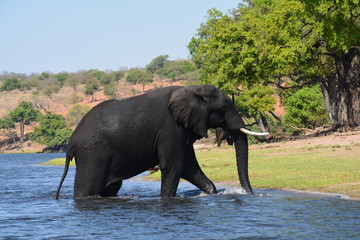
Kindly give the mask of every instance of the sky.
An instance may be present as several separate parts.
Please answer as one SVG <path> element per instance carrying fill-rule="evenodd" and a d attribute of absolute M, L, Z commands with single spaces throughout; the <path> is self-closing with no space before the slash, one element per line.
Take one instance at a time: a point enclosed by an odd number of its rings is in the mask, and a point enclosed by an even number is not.
<path fill-rule="evenodd" d="M 169 55 L 169 60 L 189 59 L 189 52 L 187 46 L 201 24 L 206 21 L 207 11 L 212 8 L 216 8 L 224 13 L 239 6 L 240 0 L 0 0 L 0 73 L 4 71 L 29 74 L 47 71 L 52 73 L 67 72 L 76 72 L 82 70 L 97 69 L 102 71 L 138 67 L 144 67 L 159 55 Z"/>

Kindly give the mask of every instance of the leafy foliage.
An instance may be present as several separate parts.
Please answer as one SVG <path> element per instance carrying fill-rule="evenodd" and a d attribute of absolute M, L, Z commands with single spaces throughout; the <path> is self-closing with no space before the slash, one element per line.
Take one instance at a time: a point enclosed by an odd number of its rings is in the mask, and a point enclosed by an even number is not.
<path fill-rule="evenodd" d="M 10 138 L 12 138 L 14 143 L 15 143 L 17 136 L 16 132 L 13 130 L 15 127 L 15 122 L 11 117 L 7 116 L 2 119 L 0 119 L 0 126 L 1 134 Z"/>
<path fill-rule="evenodd" d="M 11 91 L 17 89 L 21 89 L 21 85 L 22 86 L 20 79 L 19 81 L 16 77 L 12 77 L 4 80 L 0 88 L 0 91 Z"/>
<path fill-rule="evenodd" d="M 104 94 L 107 95 L 110 99 L 114 99 L 117 95 L 117 84 L 116 86 L 115 82 L 110 82 L 109 84 L 105 85 L 103 91 L 104 89 Z"/>
<path fill-rule="evenodd" d="M 140 83 L 142 86 L 144 92 L 145 85 L 152 82 L 153 80 L 153 76 L 151 72 L 139 69 L 136 69 L 132 71 L 127 75 L 126 80 L 128 82 L 134 84 Z"/>
<path fill-rule="evenodd" d="M 76 104 L 68 111 L 67 116 L 66 118 L 70 126 L 74 126 L 78 125 L 80 121 L 83 117 L 90 109 L 90 107 L 86 105 L 82 105 Z"/>
<path fill-rule="evenodd" d="M 169 62 L 168 57 L 169 59 L 169 55 L 160 55 L 154 59 L 147 65 L 146 66 L 146 70 L 152 73 L 159 73 L 163 67 L 164 67 L 167 62 Z"/>
<path fill-rule="evenodd" d="M 285 99 L 285 104 L 287 111 L 284 117 L 285 123 L 293 129 L 289 131 L 296 132 L 300 128 L 314 128 L 329 123 L 329 117 L 327 113 L 325 105 L 318 85 L 312 87 L 305 87 L 297 91 Z"/>
<path fill-rule="evenodd" d="M 14 109 L 9 114 L 12 119 L 16 122 L 22 122 L 25 124 L 30 124 L 31 121 L 36 121 L 39 116 L 41 113 L 36 109 L 35 109 L 34 105 L 30 102 L 23 101 Z"/>
<path fill-rule="evenodd" d="M 67 80 L 69 76 L 67 73 L 60 73 L 55 75 L 56 81 L 60 84 L 61 88 Z"/>
<path fill-rule="evenodd" d="M 347 125 L 345 124 L 360 125 L 360 106 L 360 102 L 357 97 L 360 86 L 360 20 L 359 16 L 360 10 L 359 2 L 355 0 L 334 1 L 286 0 L 253 0 L 241 5 L 230 14 L 226 15 L 214 9 L 210 10 L 206 22 L 202 24 L 188 46 L 194 61 L 202 74 L 201 82 L 213 84 L 224 90 L 234 91 L 238 85 L 248 86 L 271 83 L 281 88 L 285 88 L 289 85 L 301 87 L 316 82 L 320 82 L 328 97 L 327 102 L 328 110 L 332 112 L 334 124 Z M 346 107 L 337 107 L 341 105 Z"/>
<path fill-rule="evenodd" d="M 267 86 L 260 85 L 250 88 L 245 87 L 238 98 L 236 98 L 236 106 L 242 111 L 245 116 L 249 114 L 252 116 L 257 116 L 261 113 L 272 111 L 274 110 L 274 106 L 276 102 L 276 98 L 274 96 L 274 90 Z"/>
<path fill-rule="evenodd" d="M 167 78 L 171 79 L 172 80 L 178 80 L 183 79 L 185 74 L 192 72 L 196 70 L 195 67 L 188 61 L 185 60 L 181 61 L 170 61 L 164 64 L 163 68 L 160 70 L 160 74 Z"/>
<path fill-rule="evenodd" d="M 19 123 L 20 129 L 20 142 L 23 142 L 24 136 L 24 125 L 28 125 L 33 121 L 37 121 L 39 116 L 41 116 L 41 114 L 39 110 L 35 109 L 33 104 L 30 102 L 23 101 L 13 110 L 9 113 L 9 116 L 14 122 Z"/>
<path fill-rule="evenodd" d="M 95 101 L 94 95 L 96 91 L 98 91 L 100 87 L 100 84 L 98 80 L 96 79 L 91 80 L 93 81 L 88 82 L 85 86 L 84 94 L 87 96 L 91 96 L 91 101 Z"/>
<path fill-rule="evenodd" d="M 48 80 L 43 80 L 41 86 L 41 92 L 46 95 L 49 99 L 52 99 L 52 95 L 55 93 L 58 93 L 60 91 L 60 87 L 58 82 L 56 80 L 52 79 L 46 79 Z"/>
<path fill-rule="evenodd" d="M 154 79 L 152 79 L 152 74 L 149 72 L 144 70 L 138 69 L 134 69 L 127 75 L 126 80 L 128 83 L 137 84 L 143 82 L 150 82 Z"/>
<path fill-rule="evenodd" d="M 112 80 L 118 84 L 120 80 L 124 77 L 125 74 L 124 71 L 114 71 L 116 72 L 112 72 L 111 75 Z"/>
<path fill-rule="evenodd" d="M 34 131 L 30 135 L 30 139 L 41 144 L 45 145 L 49 148 L 57 150 L 67 143 L 72 133 L 71 129 L 67 125 L 65 120 L 63 116 L 49 112 L 46 113 L 46 114 L 40 117 L 39 122 L 40 125 L 34 128 Z"/>

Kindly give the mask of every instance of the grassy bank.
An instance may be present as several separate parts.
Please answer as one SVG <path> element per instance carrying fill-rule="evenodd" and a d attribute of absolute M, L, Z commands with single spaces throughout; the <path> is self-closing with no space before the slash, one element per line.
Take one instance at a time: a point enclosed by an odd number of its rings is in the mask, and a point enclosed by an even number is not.
<path fill-rule="evenodd" d="M 255 188 L 267 188 L 292 189 L 338 193 L 345 194 L 356 198 L 360 198 L 360 144 L 351 144 L 346 146 L 334 145 L 323 146 L 325 145 L 306 146 L 295 148 L 273 147 L 269 148 L 265 145 L 251 149 L 249 159 L 249 172 L 251 184 Z M 209 178 L 215 182 L 224 182 L 229 185 L 239 185 L 235 160 L 235 153 L 233 147 L 226 147 L 222 148 L 213 148 L 196 151 L 200 166 Z M 45 164 L 58 165 L 64 165 L 64 159 L 55 159 Z M 160 180 L 160 173 L 156 172 L 147 178 L 155 180 Z"/>
<path fill-rule="evenodd" d="M 49 161 L 42 163 L 42 165 L 59 165 L 64 166 L 65 162 L 65 158 L 55 158 L 57 159 L 53 159 Z M 75 166 L 75 162 L 74 160 L 70 162 L 70 166 Z"/>
<path fill-rule="evenodd" d="M 254 188 L 267 188 L 292 189 L 338 193 L 345 194 L 356 198 L 360 198 L 360 145 L 336 146 L 338 145 L 328 146 L 318 145 L 313 147 L 291 148 L 292 149 L 275 148 L 251 149 L 249 159 L 249 170 L 250 182 Z M 235 154 L 234 149 L 228 147 L 224 148 L 213 148 L 206 150 L 197 151 L 197 156 L 200 166 L 208 177 L 215 182 L 225 182 L 230 185 L 239 185 L 235 160 Z M 158 172 L 148 177 L 152 179 L 160 179 L 160 173 Z"/>

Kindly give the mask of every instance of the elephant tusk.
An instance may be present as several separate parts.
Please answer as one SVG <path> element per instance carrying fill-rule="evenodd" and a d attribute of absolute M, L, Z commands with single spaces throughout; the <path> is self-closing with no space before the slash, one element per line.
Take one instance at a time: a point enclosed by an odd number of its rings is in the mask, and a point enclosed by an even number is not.
<path fill-rule="evenodd" d="M 258 136 L 264 136 L 269 134 L 270 133 L 264 132 L 260 133 L 251 131 L 245 128 L 240 128 L 239 130 L 244 133 L 249 135 Z"/>

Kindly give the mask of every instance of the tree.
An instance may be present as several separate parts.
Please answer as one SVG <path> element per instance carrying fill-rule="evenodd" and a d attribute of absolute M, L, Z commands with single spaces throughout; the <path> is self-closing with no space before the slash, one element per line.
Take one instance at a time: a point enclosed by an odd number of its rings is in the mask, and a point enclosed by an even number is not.
<path fill-rule="evenodd" d="M 276 103 L 275 93 L 273 89 L 268 86 L 256 85 L 249 88 L 244 87 L 241 92 L 239 97 L 236 100 L 236 105 L 240 110 L 244 116 L 248 116 L 254 118 L 260 128 L 264 132 L 269 132 L 269 127 L 265 116 L 267 112 L 273 111 Z"/>
<path fill-rule="evenodd" d="M 83 117 L 90 109 L 90 107 L 86 105 L 83 105 L 75 104 L 68 112 L 66 117 L 68 122 L 70 126 L 74 126 L 78 125 L 80 121 Z"/>
<path fill-rule="evenodd" d="M 95 97 L 94 96 L 95 92 L 99 90 L 100 86 L 99 82 L 97 82 L 99 81 L 95 79 L 91 81 L 85 85 L 84 95 L 85 94 L 87 96 L 91 96 L 91 102 L 95 101 Z"/>
<path fill-rule="evenodd" d="M 67 79 L 65 83 L 68 87 L 69 86 L 74 89 L 75 93 L 77 91 L 77 87 L 80 83 L 80 80 L 78 76 L 80 74 L 74 74 L 70 75 Z"/>
<path fill-rule="evenodd" d="M 52 79 L 43 80 L 43 81 L 41 85 L 41 90 L 51 101 L 53 93 L 58 93 L 60 91 L 60 87 L 58 86 L 58 82 L 56 80 Z"/>
<path fill-rule="evenodd" d="M 159 73 L 160 69 L 162 69 L 167 62 L 169 62 L 168 57 L 169 59 L 169 55 L 160 55 L 154 59 L 147 65 L 146 66 L 146 70 L 152 73 Z"/>
<path fill-rule="evenodd" d="M 146 85 L 152 82 L 153 82 L 153 76 L 150 72 L 146 71 L 145 71 L 141 73 L 139 81 L 142 87 L 142 91 L 144 92 L 145 88 Z"/>
<path fill-rule="evenodd" d="M 50 78 L 50 76 L 51 76 L 49 72 L 44 72 L 39 75 L 37 77 L 38 80 L 42 81 Z"/>
<path fill-rule="evenodd" d="M 24 137 L 24 127 L 25 125 L 29 125 L 32 121 L 36 121 L 41 114 L 39 110 L 35 109 L 33 104 L 30 102 L 23 101 L 13 110 L 9 113 L 9 115 L 14 122 L 18 122 L 20 127 L 20 143 L 23 143 Z"/>
<path fill-rule="evenodd" d="M 147 71 L 138 69 L 134 69 L 136 70 L 133 70 L 127 75 L 126 80 L 128 82 L 134 84 L 140 83 L 141 84 L 143 88 L 143 92 L 146 85 L 147 84 L 152 82 L 153 81 L 153 77 L 151 73 Z"/>
<path fill-rule="evenodd" d="M 58 73 L 60 74 L 56 74 L 55 77 L 57 81 L 60 85 L 60 87 L 63 87 L 64 84 L 67 80 L 69 76 L 67 73 Z"/>
<path fill-rule="evenodd" d="M 8 137 L 12 139 L 15 144 L 17 136 L 17 135 L 15 131 L 13 130 L 15 127 L 15 121 L 9 116 L 2 119 L 0 119 L 0 127 L 2 134 L 3 135 Z"/>
<path fill-rule="evenodd" d="M 72 133 L 71 129 L 68 127 L 64 118 L 62 115 L 56 114 L 48 112 L 39 118 L 39 126 L 34 127 L 34 131 L 30 134 L 30 139 L 41 144 L 45 145 L 49 148 L 55 151 L 63 150 L 64 145 L 68 142 Z"/>
<path fill-rule="evenodd" d="M 124 71 L 114 71 L 116 72 L 112 72 L 111 75 L 112 78 L 115 83 L 116 81 L 117 86 L 119 82 L 124 76 Z"/>
<path fill-rule="evenodd" d="M 16 89 L 20 89 L 22 85 L 20 80 L 15 77 L 9 77 L 11 78 L 6 78 L 3 82 L 0 88 L 0 91 L 11 91 Z"/>
<path fill-rule="evenodd" d="M 165 77 L 170 79 L 173 80 L 177 80 L 182 79 L 184 74 L 191 72 L 196 70 L 194 66 L 188 61 L 184 60 L 179 60 L 177 61 L 170 61 L 166 62 L 161 70 L 159 70 L 159 73 Z"/>
<path fill-rule="evenodd" d="M 112 82 L 110 83 L 106 85 L 105 85 L 103 90 L 105 95 L 106 95 L 111 99 L 115 99 L 118 93 L 117 88 L 117 84 L 116 86 L 115 82 Z"/>
<path fill-rule="evenodd" d="M 357 0 L 328 1 L 292 0 L 254 0 L 240 6 L 230 15 L 225 15 L 216 10 L 209 11 L 207 22 L 201 25 L 196 36 L 189 43 L 190 52 L 196 64 L 202 71 L 202 81 L 210 82 L 224 89 L 233 88 L 241 84 L 250 86 L 254 84 L 273 84 L 281 88 L 300 88 L 308 84 L 320 82 L 327 107 L 335 128 L 360 125 L 360 25 L 359 11 L 360 7 Z"/>

